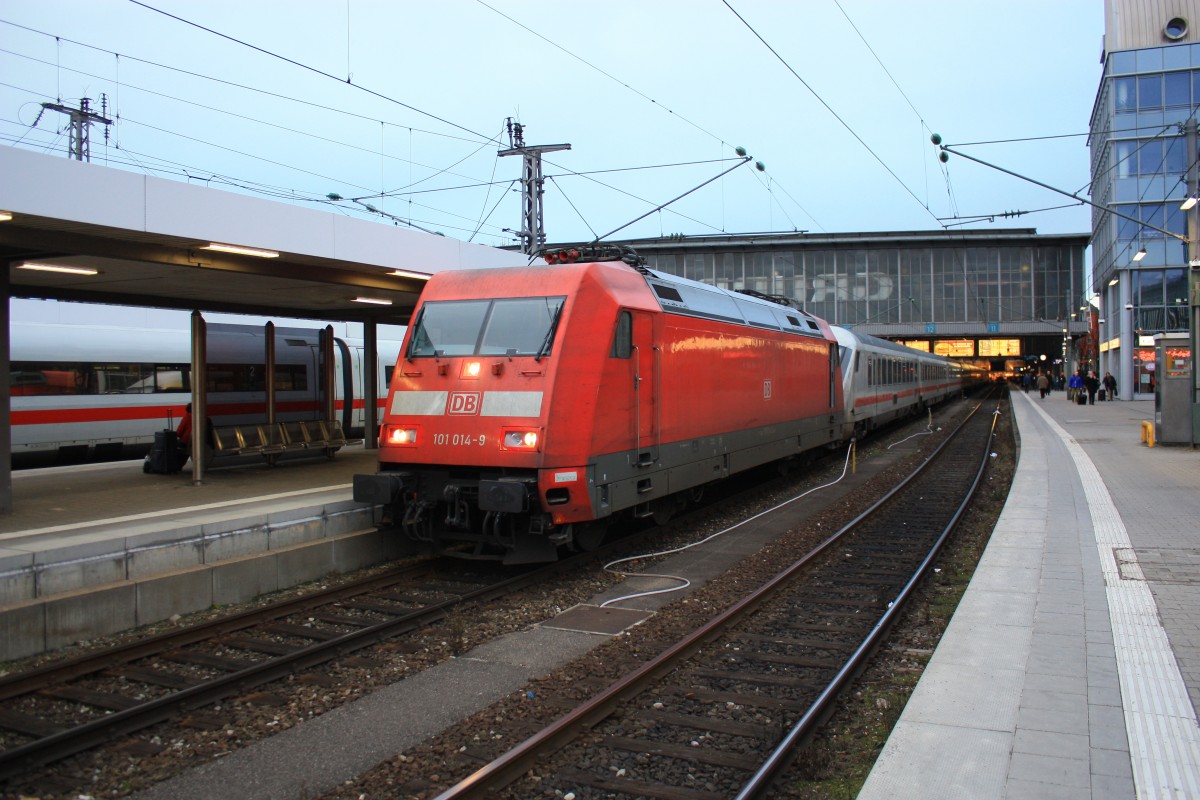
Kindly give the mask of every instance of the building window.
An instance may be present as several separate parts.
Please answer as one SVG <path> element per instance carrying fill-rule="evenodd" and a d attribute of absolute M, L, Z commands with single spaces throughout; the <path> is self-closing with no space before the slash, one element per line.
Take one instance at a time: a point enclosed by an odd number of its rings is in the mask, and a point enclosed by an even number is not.
<path fill-rule="evenodd" d="M 1175 17 L 1168 21 L 1163 30 L 1163 34 L 1168 40 L 1177 41 L 1185 37 L 1188 31 L 1188 25 L 1187 20 L 1181 17 Z"/>

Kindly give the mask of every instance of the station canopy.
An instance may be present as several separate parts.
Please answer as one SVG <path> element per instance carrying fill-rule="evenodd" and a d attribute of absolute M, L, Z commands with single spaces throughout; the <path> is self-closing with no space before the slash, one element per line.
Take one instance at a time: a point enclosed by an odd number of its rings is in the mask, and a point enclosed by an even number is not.
<path fill-rule="evenodd" d="M 327 208 L 285 203 L 8 147 L 0 147 L 0 217 L 12 215 L 0 223 L 0 258 L 8 263 L 9 296 L 17 297 L 328 320 L 407 324 L 426 279 L 436 271 L 525 264 L 524 255 L 374 221 L 353 218 Z"/>

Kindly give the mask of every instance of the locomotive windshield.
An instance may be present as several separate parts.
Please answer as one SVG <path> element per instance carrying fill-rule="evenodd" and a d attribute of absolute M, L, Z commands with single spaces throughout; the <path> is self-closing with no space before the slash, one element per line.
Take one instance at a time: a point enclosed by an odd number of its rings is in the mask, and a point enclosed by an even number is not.
<path fill-rule="evenodd" d="M 415 326 L 406 357 L 433 357 L 487 355 L 545 356 L 550 353 L 565 296 L 485 300 L 437 301 L 425 303 Z"/>

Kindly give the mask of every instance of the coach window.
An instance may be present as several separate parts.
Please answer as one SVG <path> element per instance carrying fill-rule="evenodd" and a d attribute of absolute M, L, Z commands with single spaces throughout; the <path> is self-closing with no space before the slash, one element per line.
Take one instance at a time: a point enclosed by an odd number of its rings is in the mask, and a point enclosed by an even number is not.
<path fill-rule="evenodd" d="M 182 392 L 185 390 L 184 383 L 184 375 L 183 370 L 178 367 L 162 366 L 156 366 L 155 373 L 154 392 Z"/>
<path fill-rule="evenodd" d="M 621 311 L 618 316 L 615 333 L 609 357 L 627 359 L 632 357 L 632 314 L 628 311 Z"/>

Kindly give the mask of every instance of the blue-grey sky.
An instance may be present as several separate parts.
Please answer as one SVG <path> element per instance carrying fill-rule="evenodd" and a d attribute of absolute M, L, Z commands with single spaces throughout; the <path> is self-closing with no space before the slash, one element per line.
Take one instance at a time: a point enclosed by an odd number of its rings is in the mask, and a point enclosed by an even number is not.
<path fill-rule="evenodd" d="M 428 230 L 488 245 L 511 244 L 520 223 L 520 158 L 497 158 L 508 116 L 524 124 L 526 144 L 571 143 L 572 150 L 546 155 L 545 227 L 550 241 L 585 241 L 605 234 L 734 166 L 738 145 L 766 166 L 765 173 L 743 165 L 671 206 L 621 230 L 617 237 L 803 230 L 826 233 L 936 229 L 951 216 L 996 216 L 970 227 L 1033 227 L 1046 234 L 1089 231 L 1090 210 L 1070 199 L 959 157 L 940 165 L 928 135 L 935 130 L 950 144 L 1019 140 L 962 148 L 982 159 L 1086 198 L 1089 159 L 1085 136 L 1100 75 L 1103 4 L 1098 0 L 972 0 L 944 5 L 896 0 L 606 0 L 590 3 L 544 0 L 204 0 L 8 0 L 0 5 L 0 144 L 66 155 L 66 116 L 47 110 L 33 128 L 43 102 L 107 101 L 115 127 L 92 129 L 92 162 L 312 205 L 333 193 L 367 203 Z M 369 217 L 359 204 L 343 201 L 326 207 Z M 1061 207 L 1011 219 L 1001 214 Z"/>

